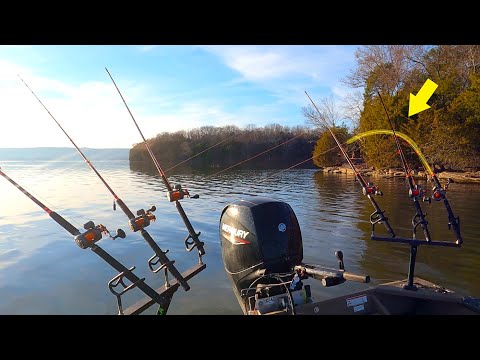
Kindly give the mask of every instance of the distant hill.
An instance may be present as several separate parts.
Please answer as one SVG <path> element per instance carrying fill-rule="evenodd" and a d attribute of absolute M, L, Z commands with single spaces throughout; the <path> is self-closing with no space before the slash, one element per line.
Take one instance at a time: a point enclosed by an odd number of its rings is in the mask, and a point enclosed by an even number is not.
<path fill-rule="evenodd" d="M 289 127 L 273 123 L 262 127 L 251 125 L 244 128 L 240 128 L 234 125 L 229 125 L 220 127 L 208 126 L 171 133 L 164 132 L 157 135 L 149 141 L 151 149 L 160 160 L 163 167 L 168 168 L 182 164 L 182 168 L 201 169 L 215 169 L 219 170 L 238 166 L 238 169 L 282 169 L 292 166 L 306 168 L 315 168 L 312 159 L 312 155 L 318 136 L 318 129 L 302 126 Z M 130 165 L 132 170 L 145 171 L 154 171 L 155 167 L 148 151 L 143 143 L 137 143 L 130 151 Z"/>
<path fill-rule="evenodd" d="M 20 161 L 24 160 L 55 161 L 83 161 L 75 148 L 59 147 L 38 147 L 36 148 L 0 148 L 0 161 Z M 103 149 L 81 148 L 82 151 L 88 159 L 93 161 L 112 160 L 128 160 L 130 149 L 124 148 Z"/>

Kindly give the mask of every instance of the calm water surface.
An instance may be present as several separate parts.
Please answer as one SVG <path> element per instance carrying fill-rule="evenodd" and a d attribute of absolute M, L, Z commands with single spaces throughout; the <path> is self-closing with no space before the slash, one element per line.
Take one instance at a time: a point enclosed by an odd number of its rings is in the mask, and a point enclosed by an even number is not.
<path fill-rule="evenodd" d="M 206 243 L 205 270 L 189 281 L 191 288 L 187 293 L 181 288 L 175 293 L 169 314 L 242 314 L 223 267 L 218 230 L 219 213 L 229 202 L 245 196 L 258 195 L 283 200 L 292 206 L 298 218 L 303 235 L 304 261 L 336 267 L 335 250 L 344 251 L 346 270 L 369 274 L 374 283 L 406 278 L 410 248 L 405 245 L 371 241 L 369 216 L 373 208 L 352 176 L 324 174 L 315 170 L 289 170 L 276 175 L 276 170 L 239 170 L 208 177 L 202 172 L 170 176 L 171 183 L 180 183 L 201 196 L 197 199 L 184 200 L 182 204 L 196 231 L 201 231 L 201 240 Z M 117 272 L 92 252 L 78 248 L 71 236 L 35 204 L 4 179 L 0 177 L 0 314 L 117 314 L 116 301 L 106 285 Z M 156 288 L 163 284 L 162 277 L 149 271 L 146 260 L 154 254 L 140 235 L 130 232 L 123 211 L 112 209 L 113 198 L 92 171 L 83 162 L 2 162 L 2 170 L 79 229 L 89 220 L 103 224 L 111 230 L 122 227 L 127 233 L 126 239 L 102 240 L 98 244 L 128 267 L 136 265 L 135 273 Z M 416 275 L 466 295 L 480 297 L 480 224 L 478 217 L 480 190 L 478 185 L 451 184 L 448 195 L 454 212 L 460 216 L 464 245 L 461 249 L 419 247 Z M 183 242 L 187 232 L 174 206 L 165 199 L 165 188 L 158 177 L 130 170 L 128 161 L 94 163 L 97 169 L 119 196 L 133 211 L 155 205 L 157 221 L 147 229 L 163 250 L 169 249 L 168 257 L 175 260 L 177 269 L 184 271 L 196 263 L 196 254 L 185 251 Z M 407 189 L 403 179 L 378 179 L 385 196 L 376 198 L 399 236 L 411 237 L 411 219 L 413 215 L 413 205 L 406 195 Z M 453 240 L 453 233 L 447 229 L 446 213 L 442 203 L 422 204 L 434 240 Z M 349 282 L 333 288 L 324 288 L 310 279 L 315 299 L 321 299 L 359 290 L 368 285 Z M 144 296 L 134 289 L 123 299 L 126 307 Z M 382 225 L 377 225 L 377 234 L 386 234 Z M 147 313 L 155 312 L 154 306 Z"/>

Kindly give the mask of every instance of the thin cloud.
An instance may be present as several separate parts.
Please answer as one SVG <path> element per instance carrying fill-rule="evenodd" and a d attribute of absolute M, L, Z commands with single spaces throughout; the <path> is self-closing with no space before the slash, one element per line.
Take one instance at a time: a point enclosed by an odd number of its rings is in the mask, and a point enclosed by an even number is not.
<path fill-rule="evenodd" d="M 113 85 L 109 80 L 101 81 L 88 81 L 75 85 L 37 75 L 29 69 L 4 61 L 0 61 L 0 97 L 2 101 L 0 108 L 0 147 L 22 147 L 73 146 L 35 98 L 15 74 L 20 73 L 22 77 L 67 132 L 72 137 L 79 147 L 104 148 L 129 147 L 141 140 L 130 117 Z M 278 104 L 239 107 L 233 111 L 227 109 L 224 101 L 214 98 L 200 98 L 196 97 L 196 101 L 174 101 L 175 97 L 184 98 L 181 93 L 172 97 L 171 93 L 165 96 L 152 95 L 152 90 L 147 84 L 139 84 L 120 77 L 116 82 L 121 86 L 123 95 L 146 137 L 154 137 L 160 132 L 186 130 L 206 125 L 221 126 L 233 124 L 243 126 L 252 123 L 263 125 L 274 122 L 283 122 L 287 120 Z"/>
<path fill-rule="evenodd" d="M 325 46 L 198 46 L 174 48 L 183 53 L 196 52 L 200 55 L 214 57 L 234 72 L 226 71 L 226 76 L 218 77 L 216 81 L 204 81 L 197 87 L 177 85 L 189 83 L 183 78 L 169 78 L 168 71 L 159 71 L 155 80 L 140 80 L 130 73 L 113 75 L 123 95 L 146 137 L 153 137 L 162 132 L 183 130 L 206 125 L 220 126 L 233 124 L 239 126 L 254 124 L 260 126 L 272 123 L 287 125 L 304 124 L 300 109 L 308 103 L 304 93 L 306 89 L 313 98 L 334 94 L 342 97 L 345 93 L 338 81 L 354 61 L 353 48 Z M 101 148 L 130 147 L 140 139 L 125 107 L 109 78 L 91 79 L 83 77 L 84 81 L 73 83 L 41 75 L 41 71 L 46 64 L 35 60 L 32 68 L 20 66 L 0 58 L 0 147 L 73 146 L 38 102 L 18 78 L 17 73 L 22 77 L 77 143 L 81 147 Z M 151 52 L 157 45 L 137 47 L 140 51 Z M 162 51 L 169 53 L 169 48 L 162 47 Z M 196 76 L 194 72 L 185 76 Z"/>
<path fill-rule="evenodd" d="M 329 83 L 336 82 L 338 78 L 333 71 L 346 65 L 353 64 L 353 48 L 341 46 L 234 46 L 204 46 L 203 49 L 219 57 L 226 65 L 240 73 L 244 78 L 254 82 L 264 83 L 276 79 L 281 79 L 298 76 L 303 76 L 321 82 L 325 82 Z"/>
<path fill-rule="evenodd" d="M 204 50 L 217 56 L 224 64 L 238 73 L 244 81 L 254 83 L 268 91 L 282 102 L 300 105 L 305 104 L 304 90 L 316 90 L 326 95 L 333 93 L 338 94 L 338 90 L 341 86 L 339 79 L 346 75 L 346 70 L 354 65 L 354 54 L 355 47 L 337 46 L 201 46 Z M 232 81 L 233 85 L 242 81 L 237 78 Z"/>

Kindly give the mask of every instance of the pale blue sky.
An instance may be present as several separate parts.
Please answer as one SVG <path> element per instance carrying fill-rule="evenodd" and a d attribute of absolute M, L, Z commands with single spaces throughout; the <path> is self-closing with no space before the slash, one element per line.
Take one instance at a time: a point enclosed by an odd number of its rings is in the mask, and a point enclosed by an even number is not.
<path fill-rule="evenodd" d="M 264 125 L 274 123 L 291 126 L 306 124 L 300 109 L 309 103 L 304 93 L 305 89 L 315 99 L 332 95 L 340 100 L 350 90 L 339 81 L 355 67 L 354 51 L 358 46 L 262 46 L 182 46 L 101 46 L 44 46 L 0 46 L 0 147 L 72 146 L 69 141 L 17 76 L 21 76 L 80 147 L 110 148 L 115 147 L 130 147 L 141 139 L 104 68 L 109 69 L 146 137 L 150 138 L 163 131 L 173 131 L 207 125 L 220 126 L 230 124 L 241 126 L 248 124 Z"/>

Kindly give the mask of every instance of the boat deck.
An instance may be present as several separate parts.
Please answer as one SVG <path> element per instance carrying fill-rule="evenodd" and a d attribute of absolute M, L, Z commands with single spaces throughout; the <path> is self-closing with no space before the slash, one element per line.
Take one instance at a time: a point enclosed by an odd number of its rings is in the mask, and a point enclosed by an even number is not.
<path fill-rule="evenodd" d="M 295 306 L 295 314 L 300 315 L 480 315 L 480 301 L 472 301 L 459 295 L 452 291 L 420 278 L 414 277 L 414 284 L 418 290 L 404 290 L 407 280 L 403 280 L 377 285 L 362 291 L 322 301 Z M 285 310 L 271 313 L 276 315 L 291 313 Z M 250 311 L 249 314 L 253 315 L 257 311 Z"/>

